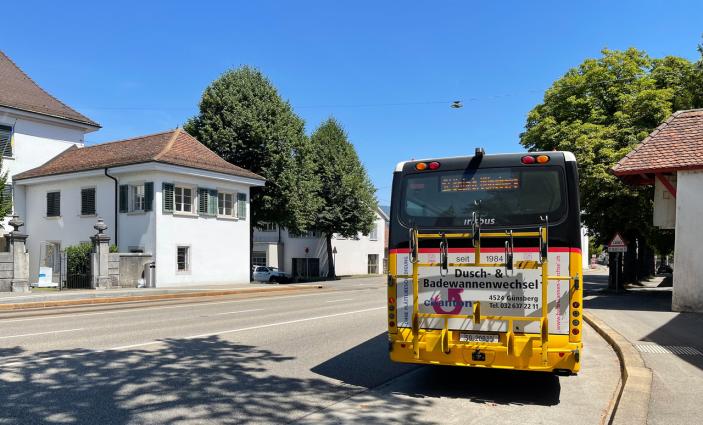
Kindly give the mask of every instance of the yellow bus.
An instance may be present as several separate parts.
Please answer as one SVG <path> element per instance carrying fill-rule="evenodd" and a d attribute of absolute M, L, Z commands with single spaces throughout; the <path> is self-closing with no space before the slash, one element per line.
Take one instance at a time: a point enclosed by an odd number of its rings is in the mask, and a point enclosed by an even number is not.
<path fill-rule="evenodd" d="M 582 277 L 581 234 L 577 163 L 571 152 L 539 152 L 487 155 L 479 147 L 474 156 L 405 161 L 398 164 L 393 177 L 389 232 L 388 323 L 390 359 L 397 362 L 464 366 L 550 372 L 571 376 L 579 371 L 582 346 Z"/>

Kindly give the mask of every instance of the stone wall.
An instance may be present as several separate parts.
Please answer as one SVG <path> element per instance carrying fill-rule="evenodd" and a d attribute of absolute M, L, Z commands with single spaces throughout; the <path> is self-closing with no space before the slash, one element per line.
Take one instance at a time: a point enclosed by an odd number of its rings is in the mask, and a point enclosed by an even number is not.
<path fill-rule="evenodd" d="M 14 265 L 13 254 L 10 252 L 0 252 L 0 292 L 9 292 L 13 289 L 11 284 L 13 277 Z"/>
<path fill-rule="evenodd" d="M 138 286 L 139 280 L 143 278 L 144 265 L 152 261 L 152 254 L 132 253 L 110 253 L 108 261 L 108 272 L 111 282 L 112 287 L 132 288 Z"/>

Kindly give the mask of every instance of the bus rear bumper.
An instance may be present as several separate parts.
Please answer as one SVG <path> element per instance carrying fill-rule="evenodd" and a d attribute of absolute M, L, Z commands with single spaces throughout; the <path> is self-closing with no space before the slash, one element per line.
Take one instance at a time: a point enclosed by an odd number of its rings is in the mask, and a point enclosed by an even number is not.
<path fill-rule="evenodd" d="M 575 374 L 580 370 L 582 342 L 569 342 L 568 335 L 550 335 L 547 348 L 546 363 L 543 358 L 539 338 L 535 335 L 516 336 L 511 348 L 500 344 L 473 344 L 453 343 L 449 344 L 448 352 L 444 352 L 438 338 L 430 333 L 425 333 L 419 344 L 419 357 L 415 354 L 411 341 L 397 340 L 391 339 L 389 343 L 390 357 L 392 361 L 405 363 L 448 365 L 530 371 L 555 372 L 561 374 Z"/>

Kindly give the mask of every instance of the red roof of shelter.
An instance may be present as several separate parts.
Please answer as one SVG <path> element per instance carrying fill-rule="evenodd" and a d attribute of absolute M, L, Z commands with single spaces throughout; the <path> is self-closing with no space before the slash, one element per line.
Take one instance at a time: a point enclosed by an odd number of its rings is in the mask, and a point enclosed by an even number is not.
<path fill-rule="evenodd" d="M 85 124 L 94 127 L 100 127 L 100 125 L 60 101 L 45 91 L 17 66 L 10 58 L 0 51 L 0 106 L 26 111 Z"/>
<path fill-rule="evenodd" d="M 658 127 L 631 152 L 619 161 L 611 170 L 615 175 L 627 178 L 627 176 L 675 172 L 679 170 L 698 169 L 703 169 L 703 109 L 696 109 L 676 112 Z"/>
<path fill-rule="evenodd" d="M 79 148 L 74 145 L 64 151 L 41 166 L 13 176 L 13 180 L 17 180 L 61 174 L 151 162 L 156 162 L 205 170 L 260 180 L 264 178 L 250 171 L 227 162 L 196 139 L 180 129 L 128 139 Z"/>

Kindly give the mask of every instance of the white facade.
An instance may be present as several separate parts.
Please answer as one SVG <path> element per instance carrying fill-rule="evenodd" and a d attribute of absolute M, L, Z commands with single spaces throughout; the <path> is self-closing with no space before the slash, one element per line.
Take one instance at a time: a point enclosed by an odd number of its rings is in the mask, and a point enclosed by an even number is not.
<path fill-rule="evenodd" d="M 50 160 L 58 154 L 73 145 L 83 146 L 85 133 L 97 130 L 97 128 L 68 121 L 8 108 L 0 107 L 0 125 L 12 128 L 12 154 L 2 157 L 2 172 L 8 172 L 8 183 L 12 185 L 12 177 L 17 174 L 39 166 Z"/>
<path fill-rule="evenodd" d="M 292 236 L 286 229 L 282 229 L 272 226 L 268 231 L 256 229 L 254 233 L 254 262 L 275 267 L 291 276 L 309 277 L 326 276 L 328 271 L 328 261 L 325 236 L 313 231 L 301 237 Z M 380 274 L 384 272 L 385 252 L 386 243 L 384 239 L 386 219 L 381 213 L 377 212 L 373 231 L 368 235 L 359 234 L 356 238 L 344 238 L 334 235 L 332 241 L 332 247 L 337 249 L 337 253 L 334 257 L 336 272 L 337 276 L 371 274 Z"/>
<path fill-rule="evenodd" d="M 152 211 L 118 212 L 115 223 L 115 182 L 105 175 L 105 169 L 26 179 L 18 181 L 15 188 L 15 197 L 18 213 L 25 218 L 30 256 L 30 282 L 36 282 L 43 253 L 42 245 L 53 243 L 60 244 L 60 249 L 86 241 L 97 232 L 92 227 L 100 216 L 108 226 L 106 233 L 114 244 L 116 228 L 119 252 L 144 252 L 152 255 L 156 263 L 156 287 L 195 284 L 219 284 L 249 282 L 249 187 L 263 185 L 263 181 L 214 172 L 158 163 L 146 163 L 106 169 L 107 173 L 117 179 L 119 185 L 140 186 L 147 182 L 154 183 Z M 207 216 L 198 213 L 198 187 L 230 193 L 246 195 L 244 217 Z M 163 183 L 190 188 L 193 194 L 192 204 L 194 213 L 164 212 Z M 96 188 L 95 215 L 81 216 L 81 190 L 85 188 Z M 60 217 L 47 217 L 47 192 L 60 191 Z M 179 248 L 186 248 L 187 270 L 179 270 L 177 264 Z"/>
<path fill-rule="evenodd" d="M 703 208 L 703 171 L 678 171 L 676 180 L 675 249 L 673 285 L 672 308 L 677 311 L 690 311 L 703 312 L 703 282 L 701 278 L 703 274 L 703 262 L 700 255 L 701 249 L 700 243 L 703 239 L 703 227 L 699 222 Z"/>

